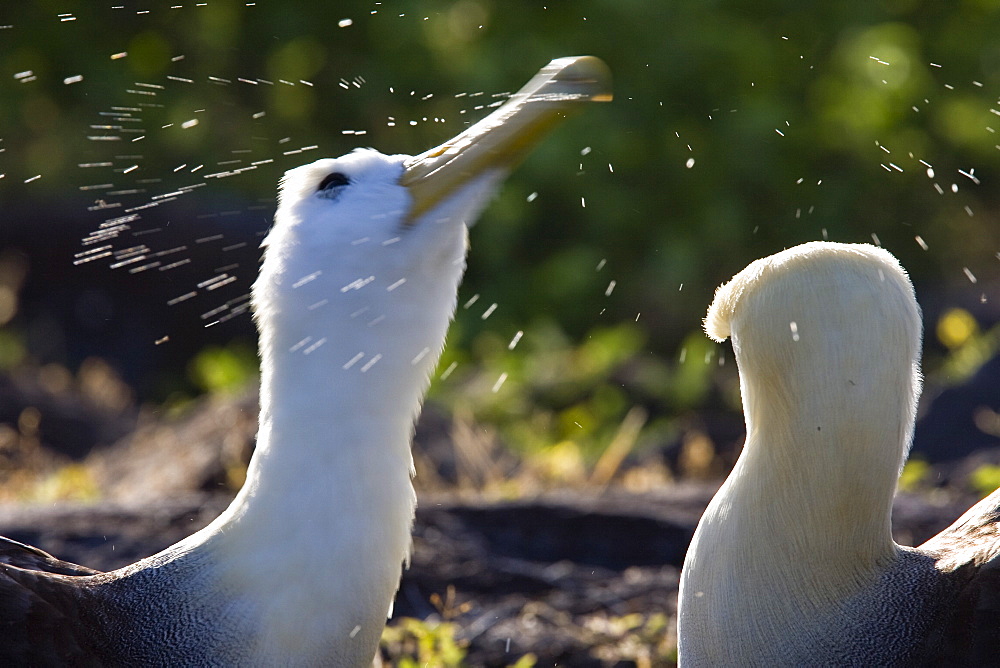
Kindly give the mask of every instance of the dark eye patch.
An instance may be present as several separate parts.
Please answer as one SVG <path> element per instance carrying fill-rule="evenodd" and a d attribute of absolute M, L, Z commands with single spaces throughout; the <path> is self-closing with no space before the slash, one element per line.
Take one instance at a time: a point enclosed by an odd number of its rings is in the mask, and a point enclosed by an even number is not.
<path fill-rule="evenodd" d="M 324 176 L 322 181 L 319 182 L 319 186 L 316 190 L 320 192 L 327 191 L 333 191 L 350 184 L 351 180 L 339 172 L 333 172 Z"/>

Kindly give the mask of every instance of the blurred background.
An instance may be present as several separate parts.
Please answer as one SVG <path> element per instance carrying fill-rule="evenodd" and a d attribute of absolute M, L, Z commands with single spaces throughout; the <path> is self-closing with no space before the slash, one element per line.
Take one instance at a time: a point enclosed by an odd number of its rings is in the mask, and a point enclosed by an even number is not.
<path fill-rule="evenodd" d="M 161 0 L 84 3 L 44 0 L 0 7 L 0 459 L 4 499 L 37 501 L 100 498 L 105 485 L 83 464 L 148 420 L 177 417 L 203 397 L 246 397 L 256 381 L 255 338 L 246 300 L 284 169 L 367 145 L 388 153 L 417 153 L 484 116 L 552 58 L 587 53 L 606 59 L 615 74 L 615 102 L 592 106 L 546 141 L 511 178 L 475 228 L 457 315 L 418 437 L 418 488 L 516 496 L 554 487 L 656 489 L 689 479 L 719 479 L 735 459 L 743 435 L 732 348 L 706 340 L 699 324 L 716 286 L 757 258 L 814 238 L 880 244 L 895 254 L 911 274 L 925 315 L 925 389 L 908 486 L 941 486 L 966 454 L 981 457 L 960 481 L 970 492 L 985 493 L 1000 483 L 1000 457 L 981 454 L 1000 444 L 1000 296 L 1000 160 L 1000 8 L 991 0 L 846 2 L 590 0 L 502 3 L 497 0 L 431 0 L 248 2 Z M 238 462 L 211 484 L 239 485 Z"/>

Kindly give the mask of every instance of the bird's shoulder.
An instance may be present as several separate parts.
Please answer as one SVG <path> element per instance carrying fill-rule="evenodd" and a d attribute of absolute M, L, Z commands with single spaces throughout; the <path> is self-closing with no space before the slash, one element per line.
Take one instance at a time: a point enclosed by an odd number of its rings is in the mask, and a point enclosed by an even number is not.
<path fill-rule="evenodd" d="M 1000 666 L 1000 488 L 971 508 L 952 525 L 919 547 L 919 551 L 934 557 L 940 576 L 941 591 L 939 612 L 925 645 L 930 662 L 926 665 Z"/>

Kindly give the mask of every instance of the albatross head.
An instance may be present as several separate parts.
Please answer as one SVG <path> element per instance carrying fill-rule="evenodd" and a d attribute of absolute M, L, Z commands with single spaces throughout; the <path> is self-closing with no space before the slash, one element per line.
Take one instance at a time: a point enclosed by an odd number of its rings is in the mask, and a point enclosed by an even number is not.
<path fill-rule="evenodd" d="M 873 245 L 812 242 L 755 261 L 718 289 L 704 322 L 707 334 L 719 342 L 731 336 L 740 372 L 748 434 L 759 424 L 771 427 L 780 423 L 788 430 L 802 432 L 787 441 L 801 448 L 812 442 L 826 442 L 825 429 L 846 448 L 852 442 L 871 450 L 870 436 L 887 430 L 898 447 L 886 454 L 893 463 L 888 468 L 896 476 L 908 446 L 920 384 L 919 360 L 922 330 L 920 313 L 908 275 L 891 254 Z M 842 452 L 830 453 L 831 465 L 844 457 Z M 823 464 L 824 449 L 817 447 L 816 455 Z"/>
<path fill-rule="evenodd" d="M 436 360 L 456 299 L 456 289 L 464 270 L 467 228 L 472 225 L 503 178 L 552 127 L 582 106 L 581 102 L 610 100 L 610 74 L 604 62 L 590 56 L 554 60 L 498 110 L 448 141 L 417 156 L 387 155 L 363 148 L 336 159 L 323 159 L 288 171 L 282 181 L 275 223 L 265 242 L 265 259 L 253 291 L 254 310 L 261 330 L 261 351 L 268 369 L 267 356 L 291 350 L 313 353 L 329 343 L 347 355 L 335 364 L 363 367 L 375 357 L 382 367 L 411 362 L 417 376 L 425 375 Z"/>

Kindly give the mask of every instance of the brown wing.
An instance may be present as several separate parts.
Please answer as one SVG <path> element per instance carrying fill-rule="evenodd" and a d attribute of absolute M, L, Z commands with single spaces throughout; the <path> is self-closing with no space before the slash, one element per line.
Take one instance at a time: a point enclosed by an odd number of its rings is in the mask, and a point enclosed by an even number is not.
<path fill-rule="evenodd" d="M 917 549 L 937 558 L 936 566 L 942 574 L 941 610 L 925 646 L 926 665 L 949 666 L 1000 666 L 1000 488 L 969 510 L 951 526 Z"/>
<path fill-rule="evenodd" d="M 79 614 L 89 596 L 89 578 L 83 577 L 98 574 L 94 570 L 57 559 L 42 550 L 0 536 L 0 665 L 71 666 L 101 665 L 91 650 L 93 639 L 83 630 Z"/>

